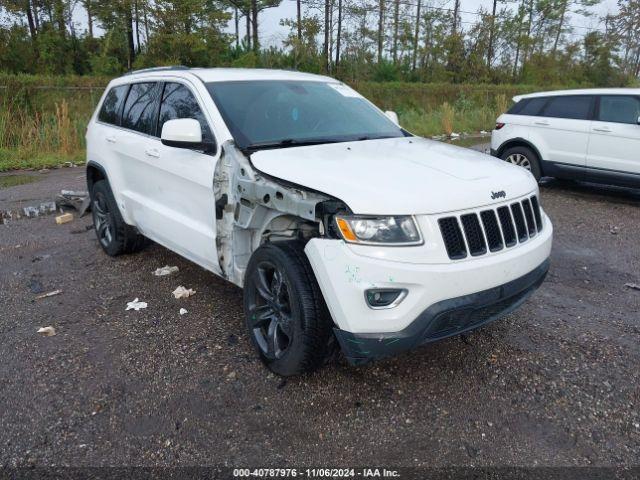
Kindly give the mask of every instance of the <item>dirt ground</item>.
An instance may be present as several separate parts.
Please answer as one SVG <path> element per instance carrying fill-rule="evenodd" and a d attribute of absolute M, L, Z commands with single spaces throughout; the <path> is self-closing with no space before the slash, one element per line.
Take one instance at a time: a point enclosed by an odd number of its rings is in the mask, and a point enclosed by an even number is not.
<path fill-rule="evenodd" d="M 109 258 L 100 249 L 87 216 L 59 226 L 52 215 L 0 224 L 0 466 L 59 465 L 85 466 L 128 465 L 324 466 L 573 465 L 637 465 L 640 457 L 640 291 L 625 286 L 626 282 L 640 284 L 640 191 L 554 181 L 541 185 L 541 202 L 556 226 L 551 271 L 542 288 L 511 316 L 464 337 L 452 338 L 394 358 L 355 369 L 340 360 L 311 375 L 285 381 L 268 373 L 255 357 L 243 328 L 241 290 L 155 244 L 137 255 Z M 17 186 L 0 175 L 0 210 L 13 209 L 51 199 L 61 188 L 84 188 L 83 168 L 67 168 L 46 173 L 26 172 L 37 181 Z M 170 294 L 179 284 L 198 291 L 192 298 L 177 300 Z M 177 264 L 180 273 L 161 278 L 151 275 L 155 268 Z M 125 311 L 126 303 L 137 297 L 150 305 L 145 311 Z M 36 334 L 38 328 L 52 324 L 59 334 L 50 338 Z M 58 296 L 36 299 L 38 294 L 60 289 Z"/>

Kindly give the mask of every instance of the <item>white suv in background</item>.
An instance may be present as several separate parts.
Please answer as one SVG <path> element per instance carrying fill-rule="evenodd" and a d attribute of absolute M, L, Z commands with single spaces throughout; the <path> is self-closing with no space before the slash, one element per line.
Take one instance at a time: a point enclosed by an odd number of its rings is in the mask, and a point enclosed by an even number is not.
<path fill-rule="evenodd" d="M 337 344 L 352 363 L 362 363 L 479 327 L 516 309 L 542 282 L 548 269 L 553 227 L 540 206 L 537 183 L 528 172 L 478 152 L 415 137 L 348 86 L 324 76 L 272 70 L 215 69 L 189 69 L 173 67 L 134 72 L 110 82 L 87 128 L 87 179 L 92 202 L 95 231 L 104 251 L 111 256 L 140 250 L 147 237 L 243 288 L 246 330 L 262 360 L 278 375 L 291 375 L 317 368 Z"/>
<path fill-rule="evenodd" d="M 511 163 L 527 168 L 539 180 L 541 176 L 547 176 L 627 186 L 640 186 L 640 89 L 593 89 L 544 92 L 514 97 L 515 103 L 508 112 L 500 116 L 492 133 L 491 154 Z"/>

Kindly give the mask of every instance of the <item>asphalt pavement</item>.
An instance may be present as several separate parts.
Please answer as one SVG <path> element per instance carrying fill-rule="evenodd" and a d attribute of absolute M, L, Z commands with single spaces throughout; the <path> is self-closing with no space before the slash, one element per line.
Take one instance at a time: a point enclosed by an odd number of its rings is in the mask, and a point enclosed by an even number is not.
<path fill-rule="evenodd" d="M 549 180 L 541 186 L 541 202 L 556 227 L 551 268 L 545 284 L 515 313 L 482 329 L 362 367 L 352 367 L 340 358 L 316 373 L 285 381 L 269 373 L 256 358 L 243 325 L 241 290 L 156 244 L 138 254 L 111 258 L 101 251 L 87 216 L 59 226 L 52 215 L 10 220 L 0 227 L 0 466 L 185 466 L 196 465 L 259 466 L 382 465 L 407 466 L 494 465 L 531 466 L 637 465 L 640 451 L 639 375 L 640 355 L 640 291 L 624 285 L 640 283 L 640 191 Z M 52 199 L 62 189 L 84 189 L 83 168 L 66 168 L 47 172 L 16 172 L 0 175 L 0 210 L 16 210 Z M 197 291 L 193 297 L 177 300 L 170 294 L 179 284 Z M 152 276 L 154 269 L 175 264 L 180 272 L 164 277 Z M 136 298 L 148 303 L 147 309 L 125 311 L 126 303 Z M 58 334 L 49 337 L 36 333 L 44 326 L 53 326 Z M 37 298 L 58 289 L 56 296 Z"/>

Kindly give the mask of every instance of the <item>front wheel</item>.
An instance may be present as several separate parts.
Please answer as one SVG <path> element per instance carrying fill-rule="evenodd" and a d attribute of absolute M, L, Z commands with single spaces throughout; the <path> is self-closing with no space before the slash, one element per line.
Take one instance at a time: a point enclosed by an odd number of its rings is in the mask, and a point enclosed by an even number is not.
<path fill-rule="evenodd" d="M 146 238 L 140 234 L 134 227 L 127 225 L 121 215 L 108 183 L 104 180 L 100 180 L 95 183 L 91 190 L 91 207 L 95 232 L 101 247 L 109 256 L 115 256 L 125 253 L 131 253 L 141 250 L 147 243 Z"/>
<path fill-rule="evenodd" d="M 301 245 L 297 242 L 266 243 L 254 252 L 247 268 L 244 284 L 244 306 L 246 325 L 252 342 L 262 360 L 271 371 L 282 376 L 290 376 L 314 370 L 320 366 L 329 352 L 329 347 L 332 334 L 330 319 L 315 277 Z"/>
<path fill-rule="evenodd" d="M 530 148 L 522 146 L 517 146 L 515 147 L 508 148 L 501 154 L 501 159 L 512 164 L 529 170 L 537 181 L 539 181 L 541 177 L 541 170 L 538 156 Z"/>

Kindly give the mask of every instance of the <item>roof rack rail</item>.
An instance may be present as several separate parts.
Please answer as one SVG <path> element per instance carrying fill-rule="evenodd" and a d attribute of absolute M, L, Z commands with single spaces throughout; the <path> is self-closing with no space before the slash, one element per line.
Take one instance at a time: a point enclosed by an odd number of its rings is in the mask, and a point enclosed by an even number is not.
<path fill-rule="evenodd" d="M 168 66 L 154 67 L 142 69 L 134 70 L 127 72 L 123 75 L 131 75 L 141 73 L 161 71 L 182 70 L 188 70 L 191 68 L 183 65 L 175 65 L 173 66 Z"/>

